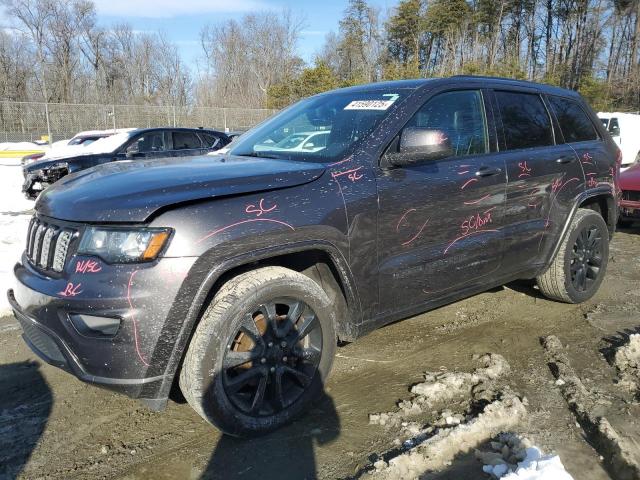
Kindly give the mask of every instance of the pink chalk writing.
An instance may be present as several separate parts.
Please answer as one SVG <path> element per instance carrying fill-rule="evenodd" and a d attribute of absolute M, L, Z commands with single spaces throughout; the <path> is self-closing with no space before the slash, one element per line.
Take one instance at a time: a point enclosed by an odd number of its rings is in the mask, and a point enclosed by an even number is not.
<path fill-rule="evenodd" d="M 418 230 L 414 235 L 401 244 L 404 246 L 408 245 L 415 241 L 422 233 L 426 226 L 429 222 L 429 219 L 427 219 Z M 403 223 L 406 219 L 409 214 L 417 210 L 414 208 L 410 208 L 402 215 L 397 223 L 396 228 L 396 232 L 398 232 L 401 226 L 410 226 L 408 222 Z"/>
<path fill-rule="evenodd" d="M 137 324 L 134 314 L 134 308 L 131 297 L 131 289 L 133 282 L 134 277 L 139 270 L 135 270 L 131 273 L 127 288 L 127 299 L 129 304 L 131 317 L 134 331 L 134 341 L 137 355 L 140 360 L 144 365 L 148 367 L 150 365 L 142 354 L 139 344 Z"/>
<path fill-rule="evenodd" d="M 398 233 L 401 224 L 408 214 L 416 210 L 415 208 L 411 208 L 404 212 L 403 214 L 400 218 L 396 226 L 396 230 Z"/>
<path fill-rule="evenodd" d="M 291 225 L 285 222 L 276 219 L 258 218 L 254 219 L 249 219 L 233 223 L 220 228 L 216 230 L 210 232 L 206 235 L 196 241 L 196 244 L 204 241 L 220 233 L 237 226 L 249 223 L 258 222 L 268 222 L 278 224 L 285 226 L 291 230 L 295 232 L 295 228 Z"/>
<path fill-rule="evenodd" d="M 498 232 L 498 230 L 494 229 L 479 229 L 481 230 L 476 230 L 469 233 L 465 235 L 463 235 L 453 240 L 445 249 L 442 256 L 446 255 L 449 250 L 459 241 L 463 239 L 477 234 L 493 232 Z"/>
<path fill-rule="evenodd" d="M 343 164 L 352 160 L 353 156 L 350 156 L 340 161 L 334 162 L 327 165 L 329 167 L 336 166 L 342 164 Z"/>
<path fill-rule="evenodd" d="M 464 204 L 467 205 L 473 205 L 478 204 L 491 197 L 491 195 L 490 194 L 486 194 L 486 195 L 476 200 L 470 201 L 465 201 Z"/>
<path fill-rule="evenodd" d="M 598 184 L 598 183 L 597 179 L 592 176 L 590 176 L 587 181 L 587 185 L 589 188 L 593 188 L 597 186 Z"/>
<path fill-rule="evenodd" d="M 96 273 L 101 272 L 102 268 L 99 262 L 92 260 L 79 260 L 76 264 L 75 273 L 85 274 L 88 273 Z"/>
<path fill-rule="evenodd" d="M 592 155 L 588 152 L 587 152 L 583 154 L 581 162 L 584 164 L 593 165 L 592 161 L 593 159 Z"/>
<path fill-rule="evenodd" d="M 363 173 L 358 173 L 363 167 L 361 166 L 356 168 L 340 172 L 332 172 L 331 176 L 335 179 L 341 176 L 346 175 L 347 175 L 347 177 L 350 181 L 355 182 L 363 177 Z"/>
<path fill-rule="evenodd" d="M 81 287 L 80 283 L 75 285 L 71 282 L 69 282 L 63 291 L 59 292 L 59 296 L 60 295 L 64 297 L 74 297 L 82 293 Z"/>
<path fill-rule="evenodd" d="M 527 161 L 523 161 L 525 162 L 520 162 L 519 161 L 518 166 L 520 170 L 520 174 L 518 175 L 518 179 L 519 178 L 527 177 L 531 175 L 532 170 L 533 169 L 528 166 Z"/>
<path fill-rule="evenodd" d="M 554 193 L 551 199 L 548 213 L 547 217 L 545 221 L 545 228 L 550 225 L 549 219 L 556 200 L 559 193 L 564 187 L 570 183 L 575 181 L 579 181 L 578 177 L 574 177 L 564 182 L 562 181 L 564 177 L 555 180 L 552 185 L 552 192 Z M 543 236 L 540 240 L 542 241 Z"/>
<path fill-rule="evenodd" d="M 461 186 L 461 190 L 465 189 L 467 186 L 478 181 L 478 179 L 476 178 L 472 178 L 468 180 Z"/>
<path fill-rule="evenodd" d="M 263 214 L 268 213 L 274 211 L 277 207 L 276 203 L 268 208 L 264 206 L 264 197 L 259 202 L 258 206 L 251 204 L 247 205 L 245 209 L 245 213 L 255 214 L 257 218 L 263 215 Z"/>
<path fill-rule="evenodd" d="M 482 213 L 478 213 L 462 222 L 461 227 L 461 232 L 463 236 L 469 235 L 469 232 L 482 229 L 486 224 L 492 223 L 492 219 L 491 214 L 495 207 L 492 208 Z"/>
<path fill-rule="evenodd" d="M 424 229 L 429 222 L 428 218 L 422 225 L 416 234 L 406 241 L 401 244 L 404 246 L 406 246 L 410 244 L 416 240 L 422 233 Z"/>
<path fill-rule="evenodd" d="M 363 176 L 363 174 L 359 173 L 356 171 L 355 171 L 347 175 L 347 178 L 353 182 L 354 182 L 362 178 Z"/>

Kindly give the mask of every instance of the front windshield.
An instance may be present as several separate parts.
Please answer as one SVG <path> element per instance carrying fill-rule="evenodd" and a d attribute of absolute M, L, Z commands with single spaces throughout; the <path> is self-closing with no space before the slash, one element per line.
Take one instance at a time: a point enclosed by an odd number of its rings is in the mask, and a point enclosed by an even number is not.
<path fill-rule="evenodd" d="M 351 92 L 345 91 L 327 94 L 306 99 L 288 108 L 255 129 L 243 135 L 232 148 L 230 153 L 234 155 L 321 162 L 329 162 L 341 157 L 346 153 L 360 140 L 373 130 L 383 118 L 389 114 L 406 95 L 406 90 L 381 91 L 371 92 Z"/>
<path fill-rule="evenodd" d="M 281 141 L 275 144 L 275 147 L 285 149 L 292 149 L 299 146 L 307 137 L 307 135 L 300 135 L 294 134 L 294 135 L 287 137 Z"/>

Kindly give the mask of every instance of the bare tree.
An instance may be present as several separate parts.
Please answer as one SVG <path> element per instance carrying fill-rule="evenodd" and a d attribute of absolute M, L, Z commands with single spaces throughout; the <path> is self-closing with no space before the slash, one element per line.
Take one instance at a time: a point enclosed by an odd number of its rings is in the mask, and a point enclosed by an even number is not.
<path fill-rule="evenodd" d="M 227 105 L 258 107 L 266 105 L 268 91 L 270 87 L 295 71 L 301 62 L 296 53 L 296 47 L 303 23 L 286 9 L 279 15 L 273 12 L 252 13 L 244 16 L 240 22 L 232 20 L 225 23 L 206 26 L 201 33 L 201 42 L 208 69 L 201 79 L 197 92 L 199 101 L 209 105 Z"/>

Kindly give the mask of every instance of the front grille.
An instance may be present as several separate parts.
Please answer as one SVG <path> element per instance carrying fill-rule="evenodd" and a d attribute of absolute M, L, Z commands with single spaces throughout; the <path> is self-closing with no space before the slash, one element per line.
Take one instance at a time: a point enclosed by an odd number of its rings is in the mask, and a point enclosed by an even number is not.
<path fill-rule="evenodd" d="M 622 193 L 622 198 L 623 200 L 634 201 L 640 201 L 640 191 L 635 191 L 623 190 Z"/>
<path fill-rule="evenodd" d="M 62 271 L 66 262 L 67 255 L 70 243 L 75 231 L 71 229 L 60 227 L 50 223 L 46 223 L 35 217 L 29 223 L 27 237 L 26 254 L 31 263 L 35 266 L 45 270 L 51 270 L 58 273 Z"/>

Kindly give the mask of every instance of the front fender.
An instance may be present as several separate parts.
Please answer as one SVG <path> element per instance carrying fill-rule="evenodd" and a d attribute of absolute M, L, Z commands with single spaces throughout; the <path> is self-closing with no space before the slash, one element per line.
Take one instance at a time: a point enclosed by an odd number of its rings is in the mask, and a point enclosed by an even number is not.
<path fill-rule="evenodd" d="M 353 275 L 344 256 L 336 246 L 324 240 L 305 240 L 305 241 L 274 246 L 269 246 L 235 255 L 234 257 L 221 258 L 220 253 L 213 249 L 199 258 L 189 272 L 168 315 L 169 319 L 184 319 L 176 329 L 172 321 L 167 321 L 160 336 L 163 340 L 162 344 L 167 348 L 172 346 L 165 371 L 164 380 L 158 391 L 153 396 L 157 398 L 164 398 L 168 395 L 177 371 L 201 314 L 214 293 L 215 286 L 225 273 L 237 268 L 261 261 L 305 251 L 320 250 L 328 255 L 339 274 L 347 299 L 349 314 L 343 321 L 354 323 L 349 326 L 355 328 L 362 324 L 362 310 Z"/>

